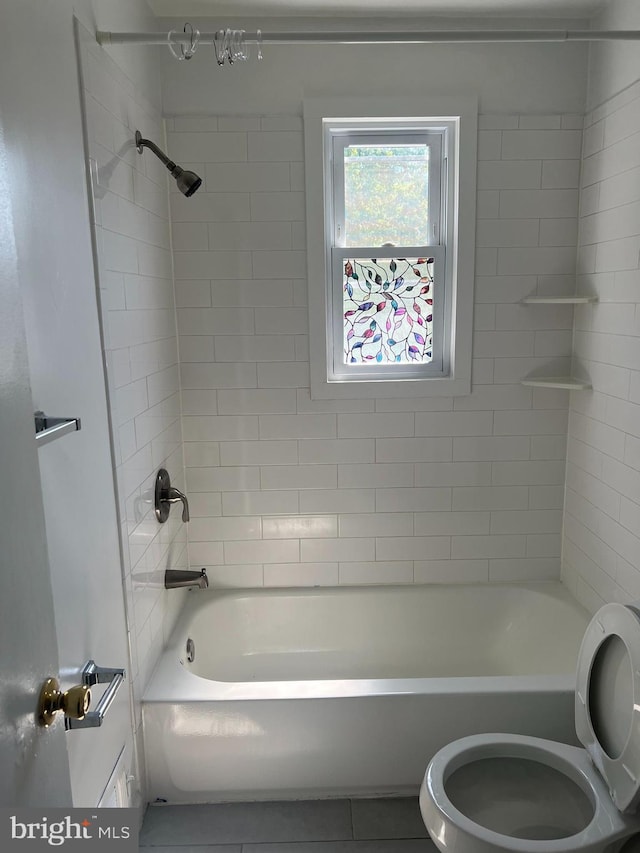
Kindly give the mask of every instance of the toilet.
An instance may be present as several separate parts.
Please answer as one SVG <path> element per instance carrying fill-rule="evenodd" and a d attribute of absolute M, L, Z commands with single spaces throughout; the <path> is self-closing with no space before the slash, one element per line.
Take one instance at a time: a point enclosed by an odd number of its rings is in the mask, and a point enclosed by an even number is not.
<path fill-rule="evenodd" d="M 478 734 L 454 741 L 437 752 L 428 766 L 420 793 L 420 810 L 432 840 L 443 853 L 507 853 L 569 853 L 574 850 L 597 853 L 640 853 L 640 616 L 640 605 L 607 604 L 596 613 L 586 630 L 579 653 L 575 697 L 575 731 L 584 748 L 524 735 L 500 734 Z"/>

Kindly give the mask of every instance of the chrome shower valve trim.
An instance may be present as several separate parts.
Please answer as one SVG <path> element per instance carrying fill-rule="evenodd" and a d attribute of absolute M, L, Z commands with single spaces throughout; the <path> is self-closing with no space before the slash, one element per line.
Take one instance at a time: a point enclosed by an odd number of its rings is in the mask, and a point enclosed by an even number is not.
<path fill-rule="evenodd" d="M 170 476 L 166 469 L 160 468 L 156 476 L 154 499 L 155 514 L 159 523 L 164 523 L 168 518 L 172 504 L 182 502 L 182 521 L 187 523 L 190 519 L 188 498 L 181 491 L 171 485 Z"/>

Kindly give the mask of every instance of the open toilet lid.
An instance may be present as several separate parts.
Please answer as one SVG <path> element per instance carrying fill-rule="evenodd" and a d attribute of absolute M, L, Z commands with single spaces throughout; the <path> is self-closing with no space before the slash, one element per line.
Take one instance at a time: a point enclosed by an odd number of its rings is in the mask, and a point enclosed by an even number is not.
<path fill-rule="evenodd" d="M 607 604 L 596 613 L 586 630 L 579 655 L 575 699 L 576 732 L 607 784 L 614 804 L 621 812 L 634 811 L 640 797 L 640 612 L 623 604 Z"/>

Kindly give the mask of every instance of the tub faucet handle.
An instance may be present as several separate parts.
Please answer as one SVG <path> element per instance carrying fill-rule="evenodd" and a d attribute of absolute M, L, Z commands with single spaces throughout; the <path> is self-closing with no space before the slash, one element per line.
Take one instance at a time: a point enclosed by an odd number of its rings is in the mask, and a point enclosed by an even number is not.
<path fill-rule="evenodd" d="M 169 504 L 181 502 L 183 506 L 182 511 L 182 521 L 186 523 L 190 520 L 188 499 L 181 491 L 174 487 L 170 487 L 168 491 L 168 496 L 166 499 Z"/>
<path fill-rule="evenodd" d="M 166 469 L 162 468 L 158 472 L 156 477 L 154 501 L 155 507 L 155 514 L 159 523 L 164 523 L 168 518 L 170 510 L 172 504 L 182 502 L 182 521 L 186 523 L 190 519 L 188 499 L 181 491 L 171 485 L 170 477 Z"/>

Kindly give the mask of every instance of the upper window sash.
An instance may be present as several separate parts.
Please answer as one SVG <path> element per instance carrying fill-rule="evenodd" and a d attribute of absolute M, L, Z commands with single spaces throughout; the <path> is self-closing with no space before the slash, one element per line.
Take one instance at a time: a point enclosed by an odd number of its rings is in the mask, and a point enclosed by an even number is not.
<path fill-rule="evenodd" d="M 346 247 L 345 210 L 345 149 L 351 146 L 369 146 L 388 147 L 409 145 L 424 146 L 429 149 L 428 214 L 429 231 L 425 243 L 431 245 L 443 245 L 445 238 L 446 226 L 442 216 L 445 206 L 445 197 L 446 189 L 443 182 L 443 154 L 446 158 L 446 128 L 441 128 L 424 130 L 413 128 L 407 130 L 397 126 L 382 130 L 362 130 L 331 128 L 329 132 L 331 137 L 330 158 L 332 181 L 332 219 L 329 237 L 332 247 Z"/>

